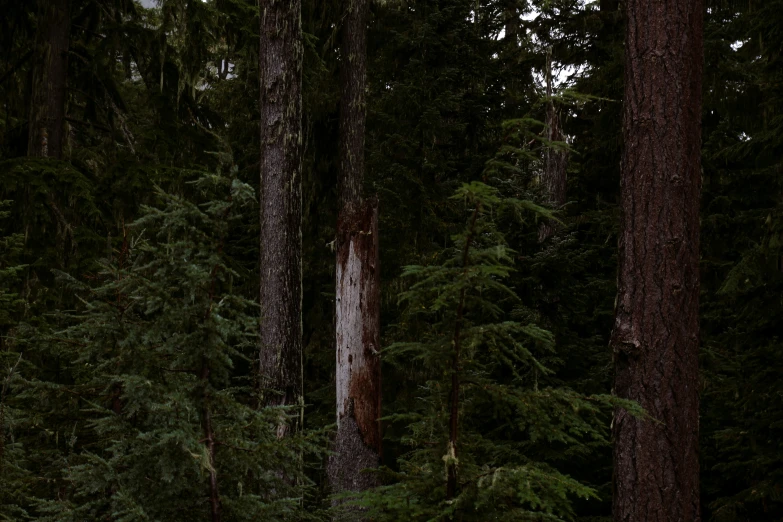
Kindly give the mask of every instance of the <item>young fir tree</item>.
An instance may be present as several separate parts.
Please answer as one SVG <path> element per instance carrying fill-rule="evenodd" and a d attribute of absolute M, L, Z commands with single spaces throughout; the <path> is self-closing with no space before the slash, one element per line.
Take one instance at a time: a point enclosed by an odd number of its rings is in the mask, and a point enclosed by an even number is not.
<path fill-rule="evenodd" d="M 207 201 L 199 204 L 159 191 L 161 206 L 144 208 L 143 216 L 131 226 L 131 240 L 86 283 L 61 273 L 69 288 L 84 304 L 80 310 L 61 314 L 60 321 L 67 326 L 50 334 L 27 334 L 27 349 L 59 362 L 58 374 L 42 372 L 28 381 L 19 398 L 37 402 L 40 417 L 55 407 L 63 410 L 59 435 L 65 442 L 49 459 L 61 470 L 58 495 L 39 500 L 38 520 L 155 520 L 178 521 L 301 520 L 308 517 L 298 512 L 303 488 L 281 478 L 280 469 L 289 477 L 301 477 L 299 454 L 310 446 L 303 436 L 278 439 L 275 429 L 285 416 L 298 414 L 279 407 L 258 408 L 251 376 L 257 345 L 257 304 L 233 292 L 237 274 L 224 248 L 230 231 L 253 196 L 250 187 L 226 176 L 206 175 L 194 184 Z"/>
<path fill-rule="evenodd" d="M 608 422 L 608 405 L 613 402 L 609 396 L 582 396 L 567 388 L 551 386 L 548 370 L 538 359 L 553 350 L 552 335 L 528 320 L 534 315 L 521 306 L 514 292 L 504 283 L 512 270 L 513 253 L 493 221 L 496 216 L 511 213 L 518 216 L 524 209 L 547 213 L 529 202 L 500 197 L 496 189 L 476 182 L 461 187 L 452 198 L 465 201 L 468 212 L 467 226 L 453 237 L 453 243 L 432 266 L 408 266 L 403 275 L 416 281 L 400 297 L 406 308 L 400 328 L 408 332 L 408 341 L 395 343 L 385 350 L 385 359 L 407 373 L 411 382 L 421 383 L 415 409 L 390 415 L 391 421 L 408 424 L 402 442 L 410 449 L 398 460 L 399 470 L 384 470 L 390 485 L 379 487 L 363 497 L 362 502 L 374 520 L 488 520 L 503 516 L 503 520 L 561 520 L 573 517 L 571 500 L 576 497 L 595 497 L 594 491 L 541 460 L 534 450 L 542 445 L 575 455 L 585 442 L 605 440 Z"/>

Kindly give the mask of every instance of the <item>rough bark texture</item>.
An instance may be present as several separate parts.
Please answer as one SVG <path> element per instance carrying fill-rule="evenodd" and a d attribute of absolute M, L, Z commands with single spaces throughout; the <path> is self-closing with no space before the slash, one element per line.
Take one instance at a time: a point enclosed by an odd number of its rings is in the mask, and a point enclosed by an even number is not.
<path fill-rule="evenodd" d="M 698 395 L 698 351 L 700 144 L 703 7 L 702 1 L 684 2 L 673 0 L 627 0 L 625 97 L 623 126 L 625 145 L 621 170 L 622 221 L 619 242 L 618 302 L 611 342 L 615 364 L 615 392 L 618 397 L 636 400 L 657 422 L 634 418 L 621 408 L 616 411 L 613 428 L 615 475 L 613 513 L 616 522 L 700 522 L 698 446 L 699 400 Z"/>
<path fill-rule="evenodd" d="M 301 0 L 262 0 L 260 6 L 260 83 L 261 183 L 260 206 L 261 275 L 260 298 L 262 318 L 260 360 L 260 382 L 263 403 L 278 405 L 303 405 L 302 360 L 301 288 L 302 269 L 301 254 L 302 246 L 301 223 L 302 211 L 301 188 L 302 124 L 302 63 Z M 280 436 L 288 429 L 281 423 Z"/>
<path fill-rule="evenodd" d="M 340 173 L 339 182 L 340 207 L 342 212 L 353 212 L 361 206 L 364 171 L 365 124 L 366 116 L 366 29 L 368 14 L 368 0 L 346 0 L 346 12 L 342 33 L 340 78 L 341 88 L 339 136 Z"/>
<path fill-rule="evenodd" d="M 379 419 L 381 414 L 380 332 L 380 274 L 377 200 L 363 201 L 362 194 L 364 171 L 366 60 L 366 29 L 368 13 L 368 0 L 347 0 L 342 39 L 340 127 L 340 212 L 337 227 L 336 292 L 336 384 L 338 429 L 328 467 L 329 480 L 333 491 L 362 491 L 378 485 L 376 475 L 360 471 L 379 466 L 381 449 L 381 428 Z"/>
<path fill-rule="evenodd" d="M 30 110 L 28 142 L 28 156 L 61 158 L 65 131 L 64 127 L 70 25 L 70 0 L 48 0 L 43 3 L 39 14 L 41 23 L 38 29 L 37 44 L 37 60 L 33 77 L 33 93 Z"/>
<path fill-rule="evenodd" d="M 567 191 L 568 152 L 547 145 L 544 154 L 544 163 L 542 175 L 542 182 L 548 202 L 553 208 L 558 208 L 566 203 Z M 548 99 L 546 117 L 546 129 L 548 143 L 565 141 L 561 130 L 560 115 L 556 109 L 552 95 L 552 54 L 550 49 L 547 55 L 546 86 L 546 94 Z M 539 230 L 539 241 L 543 242 L 554 234 L 556 229 L 556 222 L 547 220 L 541 223 Z"/>

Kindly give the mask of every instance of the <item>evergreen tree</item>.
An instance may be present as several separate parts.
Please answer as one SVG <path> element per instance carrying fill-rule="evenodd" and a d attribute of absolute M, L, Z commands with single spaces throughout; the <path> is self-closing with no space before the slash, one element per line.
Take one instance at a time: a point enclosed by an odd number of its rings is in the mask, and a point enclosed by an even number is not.
<path fill-rule="evenodd" d="M 506 520 L 561 520 L 573 517 L 572 498 L 595 496 L 595 492 L 538 458 L 543 448 L 577 455 L 592 441 L 604 441 L 606 416 L 613 401 L 609 396 L 584 396 L 564 387 L 552 386 L 551 372 L 538 360 L 553 350 L 552 334 L 527 321 L 534 317 L 504 282 L 510 276 L 513 253 L 493 221 L 493 215 L 519 215 L 524 209 L 545 212 L 531 203 L 500 197 L 497 190 L 477 182 L 462 187 L 452 198 L 465 203 L 469 215 L 466 226 L 453 237 L 453 245 L 441 253 L 437 264 L 407 267 L 404 274 L 414 282 L 401 296 L 406 308 L 400 328 L 405 331 L 405 339 L 385 349 L 385 359 L 405 370 L 409 386 L 418 386 L 415 408 L 391 414 L 389 420 L 406 423 L 407 429 L 401 441 L 409 450 L 399 458 L 399 470 L 386 470 L 391 483 L 362 497 L 374 520 L 486 520 L 501 516 Z"/>
<path fill-rule="evenodd" d="M 225 251 L 225 243 L 243 208 L 253 199 L 252 189 L 234 179 L 215 175 L 201 177 L 194 187 L 206 196 L 203 205 L 190 202 L 181 197 L 159 193 L 162 206 L 145 208 L 143 216 L 130 226 L 132 235 L 112 263 L 106 263 L 90 282 L 82 282 L 61 273 L 69 288 L 85 303 L 83 309 L 62 314 L 62 327 L 45 336 L 31 331 L 24 341 L 27 348 L 59 361 L 67 381 L 42 373 L 17 391 L 19 398 L 39 401 L 38 415 L 53 407 L 66 408 L 62 437 L 67 439 L 55 458 L 61 469 L 61 489 L 58 497 L 39 500 L 40 520 L 90 520 L 108 517 L 119 520 L 266 520 L 303 519 L 304 514 L 297 514 L 301 490 L 279 476 L 279 469 L 288 477 L 300 477 L 298 454 L 312 444 L 302 437 L 279 439 L 275 433 L 282 417 L 299 412 L 272 407 L 257 409 L 253 384 L 247 374 L 257 348 L 257 306 L 231 290 L 238 275 Z"/>
<path fill-rule="evenodd" d="M 657 422 L 634 418 L 619 408 L 613 421 L 615 490 L 612 515 L 617 522 L 643 519 L 653 521 L 700 520 L 698 441 L 699 419 L 698 367 L 699 337 L 699 202 L 701 183 L 700 157 L 703 15 L 701 3 L 656 2 L 652 12 L 648 1 L 630 1 L 627 6 L 625 91 L 623 128 L 624 140 L 621 186 L 621 229 L 619 239 L 618 291 L 611 342 L 615 368 L 614 390 L 618 397 L 637 401 Z"/>

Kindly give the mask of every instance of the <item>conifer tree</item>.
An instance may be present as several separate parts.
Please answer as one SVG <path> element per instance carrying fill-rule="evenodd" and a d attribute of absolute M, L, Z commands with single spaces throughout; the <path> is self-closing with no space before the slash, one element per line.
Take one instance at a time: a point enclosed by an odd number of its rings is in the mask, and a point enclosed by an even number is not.
<path fill-rule="evenodd" d="M 367 62 L 366 39 L 369 5 L 367 0 L 348 0 L 345 5 L 346 15 L 343 23 L 340 71 L 341 87 L 339 141 L 340 152 L 339 195 L 339 209 L 336 244 L 336 362 L 337 432 L 328 470 L 331 488 L 336 492 L 365 490 L 377 484 L 376 475 L 361 472 L 366 468 L 376 468 L 379 462 L 381 448 L 380 409 L 381 400 L 380 363 L 380 273 L 378 207 L 376 199 L 365 199 L 363 192 L 365 163 L 366 75 Z"/>
<path fill-rule="evenodd" d="M 42 520 L 70 521 L 103 519 L 188 521 L 279 520 L 292 516 L 298 505 L 292 485 L 280 476 L 300 478 L 299 455 L 305 448 L 300 437 L 276 437 L 281 412 L 275 407 L 256 408 L 250 376 L 236 371 L 251 365 L 257 348 L 257 305 L 231 290 L 239 277 L 225 251 L 225 243 L 241 212 L 254 198 L 249 186 L 221 175 L 206 175 L 194 186 L 208 196 L 202 205 L 160 191 L 161 206 L 146 208 L 142 217 L 131 226 L 132 235 L 112 263 L 105 263 L 90 282 L 81 282 L 61 272 L 61 277 L 84 303 L 83 309 L 61 314 L 63 328 L 49 333 L 33 330 L 20 337 L 30 351 L 62 361 L 61 371 L 70 375 L 64 383 L 45 371 L 29 377 L 20 398 L 38 399 L 41 409 L 58 404 L 71 427 L 55 462 L 61 468 L 62 483 L 68 485 L 57 498 L 40 498 L 38 509 Z"/>
<path fill-rule="evenodd" d="M 33 90 L 30 112 L 28 137 L 28 156 L 61 158 L 65 135 L 65 120 L 66 86 L 68 74 L 68 59 L 71 22 L 70 0 L 43 0 L 39 6 L 39 24 L 36 46 L 37 62 L 32 86 Z"/>
<path fill-rule="evenodd" d="M 563 520 L 573 516 L 572 499 L 578 497 L 593 498 L 595 492 L 537 457 L 548 448 L 578 454 L 586 443 L 605 440 L 605 428 L 601 426 L 614 399 L 608 396 L 585 397 L 550 380 L 550 371 L 538 361 L 553 349 L 552 334 L 527 321 L 534 316 L 521 305 L 505 281 L 512 270 L 513 253 L 495 224 L 493 216 L 517 217 L 526 209 L 552 216 L 532 203 L 501 197 L 496 189 L 477 182 L 459 188 L 453 199 L 466 203 L 467 223 L 453 238 L 453 244 L 430 266 L 407 266 L 404 275 L 414 281 L 401 297 L 406 306 L 403 322 L 407 337 L 384 350 L 391 364 L 409 368 L 420 384 L 415 409 L 390 414 L 389 421 L 406 423 L 407 433 L 401 440 L 409 449 L 398 463 L 399 470 L 385 469 L 391 483 L 363 495 L 361 505 L 370 508 L 369 516 L 375 520 L 486 520 L 501 517 L 506 520 Z"/>
<path fill-rule="evenodd" d="M 615 476 L 613 514 L 615 522 L 689 520 L 700 521 L 698 437 L 699 423 L 699 204 L 701 181 L 700 155 L 703 15 L 702 2 L 683 3 L 664 0 L 632 0 L 627 4 L 626 65 L 623 130 L 625 146 L 622 163 L 618 288 L 615 319 L 611 342 L 615 368 L 614 390 L 618 397 L 637 401 L 655 421 L 635 418 L 619 407 L 613 422 Z"/>
<path fill-rule="evenodd" d="M 301 224 L 302 216 L 301 186 L 302 180 L 302 57 L 301 0 L 263 0 L 260 4 L 260 49 L 259 56 L 261 131 L 260 240 L 261 318 L 260 383 L 263 403 L 299 407 L 299 418 L 293 429 L 301 429 L 304 403 L 302 377 L 302 263 L 301 259 L 302 243 Z M 281 423 L 280 436 L 290 429 Z"/>

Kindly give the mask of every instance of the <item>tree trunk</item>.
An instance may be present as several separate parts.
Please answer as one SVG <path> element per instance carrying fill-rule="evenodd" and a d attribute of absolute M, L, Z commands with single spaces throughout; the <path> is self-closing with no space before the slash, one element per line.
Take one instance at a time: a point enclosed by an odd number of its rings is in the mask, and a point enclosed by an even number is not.
<path fill-rule="evenodd" d="M 301 25 L 301 0 L 262 0 L 260 6 L 260 115 L 261 153 L 260 230 L 261 271 L 260 298 L 262 318 L 260 360 L 261 401 L 267 405 L 303 405 L 301 300 L 302 296 L 301 228 L 302 210 L 301 192 L 302 130 L 302 99 L 301 92 L 303 51 Z M 289 428 L 288 423 L 280 423 L 279 435 L 283 436 Z M 300 408 L 299 426 L 303 420 Z"/>
<path fill-rule="evenodd" d="M 374 201 L 365 203 L 359 211 L 342 215 L 339 221 L 336 278 L 336 365 L 337 419 L 338 429 L 328 467 L 329 480 L 333 491 L 362 491 L 378 485 L 375 475 L 360 472 L 364 469 L 378 467 L 381 449 L 380 410 L 381 395 L 380 382 L 380 296 L 379 273 L 378 209 Z"/>
<path fill-rule="evenodd" d="M 548 202 L 553 208 L 558 208 L 566 203 L 567 191 L 567 180 L 568 152 L 551 146 L 551 142 L 561 142 L 565 140 L 561 130 L 560 116 L 552 98 L 552 51 L 550 47 L 547 54 L 546 87 L 547 102 L 546 123 L 546 130 L 548 143 L 544 152 L 544 162 L 542 180 Z M 547 220 L 541 223 L 539 230 L 539 242 L 543 242 L 552 236 L 556 229 L 556 222 Z"/>
<path fill-rule="evenodd" d="M 28 142 L 28 156 L 61 158 L 65 132 L 64 128 L 70 23 L 70 9 L 69 0 L 49 0 L 44 2 L 40 14 L 40 24 L 37 37 L 37 49 L 38 57 L 33 76 L 32 96 L 29 121 Z"/>
<path fill-rule="evenodd" d="M 615 366 L 615 392 L 618 397 L 637 401 L 656 421 L 634 418 L 621 408 L 616 411 L 613 426 L 614 448 L 614 484 L 613 515 L 616 522 L 700 522 L 698 443 L 699 405 L 698 391 L 699 303 L 699 229 L 701 102 L 703 7 L 702 1 L 684 2 L 673 0 L 627 0 L 625 97 L 623 126 L 625 145 L 621 170 L 622 215 L 619 242 L 618 300 L 611 342 Z"/>
<path fill-rule="evenodd" d="M 368 14 L 368 0 L 349 0 L 342 35 L 340 130 L 340 211 L 337 228 L 336 284 L 336 385 L 338 430 L 327 469 L 333 492 L 366 490 L 378 484 L 375 475 L 360 472 L 365 469 L 379 466 L 381 447 L 380 410 L 381 395 L 380 351 L 380 291 L 378 211 L 377 201 L 363 201 L 362 194 L 364 172 L 366 61 L 366 30 Z"/>

